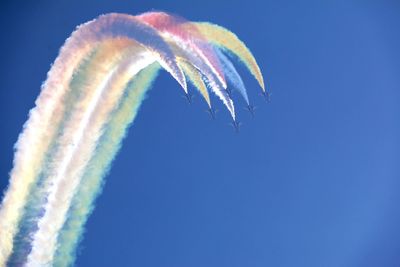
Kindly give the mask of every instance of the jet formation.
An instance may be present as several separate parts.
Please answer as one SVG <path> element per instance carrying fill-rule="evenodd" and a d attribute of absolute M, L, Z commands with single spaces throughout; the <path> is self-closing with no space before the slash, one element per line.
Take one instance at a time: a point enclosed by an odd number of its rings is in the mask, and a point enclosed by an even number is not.
<path fill-rule="evenodd" d="M 267 104 L 271 102 L 271 97 L 272 93 L 269 91 L 263 91 L 259 93 L 263 96 L 263 97 Z M 249 104 L 244 108 L 250 113 L 250 114 L 253 119 L 255 116 L 255 111 L 257 108 L 256 106 Z M 218 110 L 214 108 L 210 107 L 206 111 L 211 117 L 212 121 L 216 119 L 216 114 Z M 234 128 L 234 129 L 237 134 L 240 130 L 240 126 L 243 124 L 242 123 L 236 120 L 234 120 L 230 123 Z M 194 96 L 193 93 L 188 92 L 183 95 L 183 97 L 187 100 L 189 104 L 192 104 Z M 232 99 L 232 89 L 228 88 L 227 87 L 226 91 L 229 97 Z"/>

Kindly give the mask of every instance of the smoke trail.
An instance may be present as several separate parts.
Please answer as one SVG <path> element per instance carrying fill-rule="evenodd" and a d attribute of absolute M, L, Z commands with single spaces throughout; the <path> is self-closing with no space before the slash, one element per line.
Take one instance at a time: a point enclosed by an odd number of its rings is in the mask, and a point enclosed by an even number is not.
<path fill-rule="evenodd" d="M 192 55 L 200 61 L 197 62 L 204 62 L 203 66 L 198 68 L 207 76 L 212 73 L 217 77 L 223 88 L 227 87 L 222 67 L 218 59 L 213 53 L 213 49 L 206 39 L 203 37 L 198 29 L 188 21 L 181 17 L 174 16 L 165 12 L 148 12 L 135 16 L 138 18 L 159 30 L 166 39 L 171 38 L 185 51 Z"/>
<path fill-rule="evenodd" d="M 215 53 L 216 45 L 239 56 L 263 87 L 263 80 L 257 64 L 249 51 L 233 33 L 213 25 L 195 24 L 162 12 L 154 12 L 136 16 L 117 14 L 104 15 L 79 27 L 67 40 L 49 73 L 46 81 L 17 142 L 13 169 L 10 174 L 10 183 L 1 205 L 0 214 L 0 266 L 5 266 L 7 262 L 12 265 L 41 266 L 68 266 L 74 262 L 76 247 L 81 239 L 84 225 L 94 206 L 94 200 L 101 191 L 103 179 L 120 147 L 128 127 L 133 120 L 145 94 L 161 67 L 170 73 L 187 93 L 185 74 L 199 91 L 211 109 L 211 103 L 206 84 L 223 102 L 235 121 L 235 114 L 233 102 L 226 90 L 225 74 L 232 80 L 247 100 L 247 94 L 239 76 L 230 61 L 222 54 Z M 227 44 L 218 34 L 226 34 L 232 43 Z"/>
<path fill-rule="evenodd" d="M 90 160 L 89 167 L 84 173 L 80 187 L 75 196 L 69 212 L 69 215 L 64 227 L 61 232 L 59 238 L 59 244 L 54 262 L 55 266 L 68 266 L 74 261 L 76 254 L 75 249 L 81 239 L 84 225 L 88 217 L 94 208 L 94 201 L 101 191 L 104 183 L 103 179 L 109 171 L 111 162 L 119 150 L 122 144 L 122 139 L 126 136 L 128 128 L 133 121 L 148 89 L 150 89 L 152 81 L 156 78 L 159 68 L 158 64 L 154 63 L 140 72 L 127 86 L 125 95 L 117 110 L 113 113 L 112 118 L 108 124 L 96 150 L 95 156 Z"/>
<path fill-rule="evenodd" d="M 32 186 L 31 193 L 24 208 L 24 213 L 20 223 L 18 235 L 14 239 L 14 243 L 16 247 L 8 264 L 13 265 L 21 265 L 25 255 L 30 249 L 30 245 L 31 241 L 30 234 L 35 231 L 38 216 L 43 212 L 42 206 L 46 203 L 46 195 L 42 193 L 46 188 L 45 184 L 46 180 L 45 177 L 48 176 L 52 166 L 54 164 L 53 160 L 60 144 L 60 141 L 53 141 L 50 145 L 48 151 L 46 151 L 43 166 L 41 171 L 38 175 L 37 180 Z M 62 136 L 65 124 L 69 119 L 74 109 L 74 103 L 77 103 L 80 95 L 84 93 L 85 86 L 81 86 L 87 82 L 84 78 L 84 74 L 87 73 L 87 69 L 90 65 L 92 59 L 96 57 L 98 51 L 95 51 L 84 60 L 75 73 L 70 83 L 69 89 L 62 102 L 57 106 L 64 107 L 58 128 L 54 135 L 54 140 L 58 140 Z M 112 57 L 109 55 L 108 60 Z"/>
<path fill-rule="evenodd" d="M 265 88 L 263 77 L 261 73 L 260 69 L 254 57 L 250 51 L 246 46 L 235 34 L 224 28 L 220 26 L 206 22 L 197 22 L 199 23 L 194 23 L 206 39 L 215 44 L 221 48 L 230 52 L 237 56 L 246 66 L 250 71 L 256 79 L 264 92 Z"/>
<path fill-rule="evenodd" d="M 63 106 L 58 104 L 68 90 L 68 82 L 74 70 L 84 57 L 100 42 L 108 38 L 130 37 L 139 42 L 154 53 L 162 66 L 170 72 L 186 91 L 186 83 L 183 73 L 177 65 L 175 58 L 169 47 L 154 29 L 138 21 L 132 16 L 127 15 L 109 14 L 100 17 L 79 27 L 66 42 L 50 72 L 48 78 L 36 103 L 37 107 L 30 112 L 30 118 L 24 127 L 25 129 L 16 145 L 17 149 L 14 159 L 14 167 L 11 173 L 10 185 L 4 198 L 0 212 L 1 233 L 0 240 L 0 264 L 4 263 L 12 251 L 13 241 L 21 215 L 21 211 L 42 164 L 43 158 L 54 135 L 54 131 L 60 120 Z"/>
<path fill-rule="evenodd" d="M 184 19 L 176 17 L 164 12 L 148 12 L 137 16 L 137 17 L 159 30 L 162 36 L 177 46 L 181 48 L 180 54 L 189 59 L 192 65 L 196 67 L 205 77 L 206 82 L 216 95 L 222 100 L 224 104 L 230 112 L 234 121 L 235 119 L 235 111 L 233 103 L 229 96 L 225 90 L 227 87 L 222 68 L 220 63 L 212 48 L 195 25 L 193 25 Z"/>
<path fill-rule="evenodd" d="M 58 105 L 65 95 L 66 91 L 66 83 L 72 75 L 78 64 L 86 54 L 90 51 L 90 47 L 86 45 L 77 49 L 76 41 L 70 38 L 61 50 L 59 55 L 48 74 L 48 78 L 42 87 L 41 93 L 35 102 L 36 107 L 29 112 L 29 119 L 24 125 L 23 130 L 18 139 L 15 145 L 14 166 L 10 174 L 10 182 L 1 204 L 0 215 L 0 266 L 5 266 L 5 263 L 13 248 L 13 239 L 18 229 L 17 228 L 21 217 L 22 211 L 31 188 L 32 184 L 34 184 L 38 174 L 41 171 L 45 154 L 50 144 L 53 139 L 64 109 L 64 105 Z M 74 56 L 70 56 L 69 50 L 75 50 Z"/>
<path fill-rule="evenodd" d="M 103 125 L 122 94 L 122 90 L 126 82 L 139 71 L 154 61 L 147 51 L 145 54 L 142 47 L 140 50 L 135 49 L 125 62 L 120 63 L 117 69 L 111 66 L 112 70 L 104 79 L 97 88 L 93 88 L 94 95 L 86 94 L 87 102 L 85 101 L 82 106 L 83 115 L 80 111 L 77 112 L 76 117 L 71 119 L 71 125 L 64 130 L 67 134 L 65 140 L 72 143 L 61 148 L 58 160 L 59 164 L 54 167 L 55 174 L 47 179 L 52 186 L 48 191 L 48 201 L 44 208 L 46 212 L 39 222 L 37 231 L 32 242 L 32 250 L 28 258 L 28 264 L 41 265 L 51 262 L 56 243 L 57 234 L 64 222 L 66 213 L 70 203 L 71 199 L 80 180 L 81 175 L 95 148 L 97 141 L 101 134 Z M 128 75 L 124 74 L 128 71 Z"/>
<path fill-rule="evenodd" d="M 228 58 L 218 49 L 216 49 L 216 52 L 221 61 L 223 67 L 228 78 L 233 86 L 238 90 L 245 100 L 247 104 L 248 105 L 249 105 L 249 101 L 246 89 L 242 79 L 238 73 L 234 66 Z"/>
<path fill-rule="evenodd" d="M 101 45 L 93 55 L 86 59 L 83 67 L 76 71 L 70 83 L 67 96 L 70 96 L 58 105 L 65 106 L 64 119 L 59 129 L 60 135 L 54 140 L 57 140 L 52 149 L 53 152 L 49 155 L 43 171 L 41 175 L 43 182 L 33 191 L 35 198 L 29 200 L 25 214 L 23 223 L 20 231 L 25 243 L 30 242 L 32 238 L 28 235 L 37 230 L 37 216 L 42 214 L 45 209 L 45 205 L 54 182 L 49 178 L 57 171 L 61 169 L 60 165 L 67 151 L 73 148 L 76 148 L 77 142 L 73 140 L 73 134 L 77 132 L 75 127 L 80 120 L 79 116 L 84 112 L 85 106 L 90 102 L 91 98 L 96 92 L 96 85 L 100 83 L 108 73 L 110 67 L 121 61 L 122 55 L 114 55 L 116 50 L 120 50 L 133 43 L 125 40 L 119 40 L 112 42 L 108 41 Z M 26 256 L 26 252 L 31 248 L 23 245 L 15 252 L 18 254 L 13 257 L 15 262 L 23 260 Z M 15 242 L 19 241 L 16 238 Z"/>
<path fill-rule="evenodd" d="M 224 90 L 227 87 L 222 68 L 217 56 L 214 54 L 214 50 L 209 45 L 199 31 L 196 26 L 192 25 L 182 18 L 178 18 L 164 12 L 149 12 L 136 16 L 139 18 L 159 30 L 162 36 L 167 40 L 172 43 L 172 47 L 183 57 L 187 58 L 189 62 L 199 70 L 205 77 L 206 82 L 213 91 L 223 102 L 231 114 L 234 121 L 235 119 L 235 112 L 233 103 L 226 91 Z"/>
<path fill-rule="evenodd" d="M 86 30 L 86 27 L 90 32 L 95 28 L 96 30 L 94 34 L 96 39 L 110 37 L 114 38 L 121 37 L 127 37 L 140 43 L 148 49 L 154 52 L 158 56 L 157 60 L 159 61 L 163 68 L 167 70 L 178 82 L 186 91 L 186 83 L 184 74 L 177 64 L 175 56 L 166 42 L 155 29 L 140 21 L 134 17 L 129 15 L 112 13 L 113 14 L 101 15 L 98 19 L 83 25 L 81 30 Z"/>
<path fill-rule="evenodd" d="M 183 69 L 185 74 L 186 74 L 194 86 L 194 87 L 198 89 L 201 94 L 204 98 L 210 109 L 211 107 L 211 103 L 207 88 L 203 80 L 202 79 L 201 74 L 197 71 L 195 67 L 194 67 L 189 63 L 185 63 L 187 62 L 183 60 L 179 60 L 179 64 L 181 65 Z"/>

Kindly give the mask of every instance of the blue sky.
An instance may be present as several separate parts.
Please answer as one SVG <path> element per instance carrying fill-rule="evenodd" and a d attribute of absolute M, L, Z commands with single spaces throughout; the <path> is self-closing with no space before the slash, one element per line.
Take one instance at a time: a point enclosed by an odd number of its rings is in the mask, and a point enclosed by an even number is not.
<path fill-rule="evenodd" d="M 134 14 L 154 9 L 166 10 L 193 20 L 210 21 L 229 28 L 239 36 L 253 52 L 273 93 L 271 103 L 266 105 L 258 94 L 260 88 L 243 67 L 238 68 L 248 89 L 250 100 L 258 107 L 255 119 L 239 108 L 238 119 L 244 123 L 239 135 L 229 127 L 229 113 L 218 103 L 218 119 L 213 122 L 205 112 L 206 104 L 197 96 L 190 107 L 182 97 L 179 85 L 163 71 L 143 105 L 107 180 L 106 186 L 89 221 L 77 266 L 212 267 L 272 266 L 276 267 L 399 266 L 400 258 L 400 169 L 398 164 L 400 157 L 400 89 L 400 5 L 394 1 L 160 1 L 39 1 L 2 1 L 0 11 L 1 42 L 0 117 L 2 124 L 0 143 L 0 190 L 4 190 L 12 164 L 13 146 L 59 48 L 77 25 L 94 18 L 101 13 L 118 12 Z M 237 92 L 234 96 L 239 106 L 244 104 Z"/>

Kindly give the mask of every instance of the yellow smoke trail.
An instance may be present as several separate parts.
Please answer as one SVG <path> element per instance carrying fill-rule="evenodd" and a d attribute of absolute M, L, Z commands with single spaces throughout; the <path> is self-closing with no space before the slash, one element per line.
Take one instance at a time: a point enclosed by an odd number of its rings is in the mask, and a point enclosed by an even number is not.
<path fill-rule="evenodd" d="M 78 111 L 72 116 L 70 125 L 66 126 L 64 130 L 65 135 L 60 139 L 62 144 L 59 155 L 55 157 L 58 164 L 54 165 L 55 174 L 48 178 L 47 183 L 52 184 L 48 190 L 49 194 L 48 201 L 44 208 L 45 213 L 38 223 L 39 228 L 34 237 L 32 251 L 28 258 L 28 266 L 40 266 L 51 263 L 56 245 L 57 234 L 64 222 L 73 195 L 79 183 L 82 173 L 94 151 L 97 141 L 101 134 L 101 130 L 121 97 L 126 84 L 131 77 L 136 74 L 139 70 L 155 61 L 154 57 L 141 46 L 137 45 L 131 48 L 127 58 L 115 69 L 115 65 L 119 59 L 107 63 L 108 53 L 97 58 L 92 66 L 97 66 L 85 76 L 95 78 L 90 80 L 90 86 L 84 90 L 86 94 L 80 104 L 74 108 Z M 114 48 L 114 52 L 119 51 Z M 103 72 L 108 74 L 104 76 Z"/>
<path fill-rule="evenodd" d="M 216 44 L 221 47 L 228 50 L 238 56 L 239 59 L 245 64 L 256 79 L 264 92 L 265 88 L 263 77 L 259 67 L 254 57 L 250 51 L 246 46 L 235 34 L 228 30 L 220 26 L 213 24 L 205 22 L 197 22 L 194 23 L 204 37 L 211 42 Z"/>
<path fill-rule="evenodd" d="M 210 109 L 211 107 L 211 103 L 208 91 L 199 71 L 189 63 L 188 63 L 184 60 L 178 58 L 178 63 L 182 68 L 189 79 L 193 84 L 195 88 L 197 88 L 201 94 L 204 98 Z"/>

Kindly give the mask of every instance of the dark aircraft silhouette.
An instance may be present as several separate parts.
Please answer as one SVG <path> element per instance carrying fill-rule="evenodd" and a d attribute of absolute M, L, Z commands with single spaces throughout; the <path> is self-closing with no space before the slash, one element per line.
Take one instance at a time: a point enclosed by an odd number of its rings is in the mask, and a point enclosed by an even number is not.
<path fill-rule="evenodd" d="M 216 116 L 216 114 L 217 110 L 212 108 L 208 108 L 210 109 L 206 110 L 210 115 L 213 120 L 215 120 Z"/>
<path fill-rule="evenodd" d="M 264 98 L 266 102 L 270 103 L 271 101 L 271 97 L 272 93 L 268 91 L 265 91 L 261 92 L 261 94 Z"/>
<path fill-rule="evenodd" d="M 252 105 L 249 104 L 246 108 L 246 110 L 248 110 L 253 118 L 254 118 L 255 114 L 254 112 L 255 112 L 256 107 Z"/>
<path fill-rule="evenodd" d="M 182 96 L 189 102 L 187 103 L 192 104 L 193 94 L 189 92 L 187 93 L 186 93 Z"/>
<path fill-rule="evenodd" d="M 240 129 L 240 127 L 242 123 L 235 120 L 234 119 L 231 123 L 231 124 L 234 128 L 236 133 L 239 133 Z"/>
<path fill-rule="evenodd" d="M 230 99 L 231 98 L 232 100 L 232 89 L 228 87 L 227 89 L 226 87 L 226 91 Z"/>

